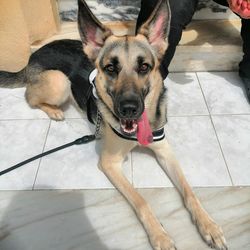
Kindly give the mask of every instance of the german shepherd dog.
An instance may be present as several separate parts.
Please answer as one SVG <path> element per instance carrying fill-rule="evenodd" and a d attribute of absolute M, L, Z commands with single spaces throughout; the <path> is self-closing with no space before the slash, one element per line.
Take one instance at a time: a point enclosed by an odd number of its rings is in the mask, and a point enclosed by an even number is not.
<path fill-rule="evenodd" d="M 137 139 L 146 138 L 146 142 L 141 144 L 146 145 L 154 152 L 162 168 L 170 178 L 182 196 L 186 207 L 203 239 L 210 247 L 221 250 L 227 249 L 222 230 L 211 218 L 201 205 L 185 178 L 177 161 L 166 139 L 152 141 L 150 129 L 155 132 L 164 126 L 166 122 L 166 104 L 163 80 L 159 70 L 160 62 L 168 46 L 167 39 L 170 23 L 170 8 L 167 0 L 160 0 L 149 18 L 137 28 L 135 35 L 115 36 L 110 29 L 96 19 L 84 1 L 79 0 L 78 26 L 82 41 L 64 40 L 53 42 L 43 47 L 32 55 L 26 68 L 17 73 L 1 72 L 0 77 L 1 87 L 5 81 L 7 87 L 15 86 L 15 82 L 22 82 L 27 86 L 26 93 L 26 99 L 30 106 L 39 108 L 48 114 L 50 118 L 57 120 L 63 120 L 63 113 L 60 107 L 69 97 L 72 89 L 73 96 L 81 108 L 85 108 L 82 93 L 87 90 L 80 86 L 88 70 L 95 67 L 97 71 L 95 82 L 98 97 L 97 106 L 103 120 L 102 126 L 103 136 L 103 148 L 100 156 L 99 167 L 114 185 L 129 202 L 146 231 L 153 249 L 158 250 L 171 250 L 176 249 L 173 242 L 146 202 L 125 177 L 121 170 L 121 165 L 128 152 L 138 145 L 138 141 L 123 139 L 116 132 L 129 136 L 141 132 Z"/>

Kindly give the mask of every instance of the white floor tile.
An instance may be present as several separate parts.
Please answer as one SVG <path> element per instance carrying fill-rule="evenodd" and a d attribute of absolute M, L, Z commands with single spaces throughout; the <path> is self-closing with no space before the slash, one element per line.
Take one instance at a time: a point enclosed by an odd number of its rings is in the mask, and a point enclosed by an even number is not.
<path fill-rule="evenodd" d="M 203 117 L 170 117 L 165 131 L 170 144 L 172 147 L 187 179 L 192 186 L 218 186 L 231 185 L 230 178 L 215 134 L 209 117 L 201 116 Z M 160 168 L 157 162 L 153 159 L 149 159 L 149 155 L 142 155 L 141 150 L 132 153 L 133 175 L 133 179 L 135 187 L 156 187 L 169 186 L 169 181 L 159 169 Z"/>
<path fill-rule="evenodd" d="M 68 189 L 111 188 L 113 187 L 103 173 L 97 167 L 99 157 L 101 142 L 99 141 L 95 141 L 84 145 L 73 146 L 48 156 L 42 159 L 35 185 L 36 189 L 56 188 L 57 189 Z M 46 150 L 74 140 L 87 134 L 93 134 L 93 128 L 91 129 L 89 122 L 83 119 L 69 119 L 62 122 L 52 122 L 49 133 L 46 145 Z M 131 165 L 130 154 L 125 160 L 123 165 L 125 174 L 131 182 L 132 180 Z"/>
<path fill-rule="evenodd" d="M 213 116 L 213 120 L 218 136 L 221 146 L 225 156 L 226 161 L 232 177 L 233 183 L 236 185 L 250 185 L 250 115 L 239 115 L 235 116 Z"/>
<path fill-rule="evenodd" d="M 15 119 L 49 119 L 47 115 L 42 111 L 39 109 L 34 109 L 29 106 L 26 101 L 24 96 L 25 90 L 25 88 L 19 88 L 13 89 L 1 88 L 0 91 L 0 120 Z M 75 104 L 70 100 L 66 104 L 62 106 L 62 108 L 65 113 L 65 118 L 79 118 L 86 117 L 86 113 L 81 111 L 77 108 Z"/>
<path fill-rule="evenodd" d="M 24 160 L 40 153 L 41 153 L 44 145 L 46 136 L 49 126 L 50 120 L 19 120 L 17 121 L 0 121 L 0 170 L 5 169 Z M 0 177 L 0 189 L 9 189 L 13 190 L 26 189 L 31 189 L 34 183 L 35 177 L 39 162 L 39 160 L 35 160 L 37 161 L 32 162 L 17 169 Z"/>
<path fill-rule="evenodd" d="M 61 107 L 64 112 L 65 119 L 66 118 L 87 118 L 87 116 L 86 112 L 81 110 L 74 101 L 70 99 L 70 100 Z"/>
<path fill-rule="evenodd" d="M 227 186 L 232 184 L 223 158 L 215 133 L 209 117 L 173 117 L 169 119 L 166 131 L 167 137 L 175 152 L 178 160 L 179 160 L 185 175 L 193 186 Z"/>
<path fill-rule="evenodd" d="M 168 114 L 170 116 L 197 115 L 207 115 L 208 111 L 199 84 L 198 80 L 195 73 L 170 73 L 168 77 L 165 81 L 165 84 L 167 88 L 167 92 Z"/>
<path fill-rule="evenodd" d="M 47 119 L 48 117 L 44 112 L 38 109 L 34 109 L 30 108 L 26 101 L 24 96 L 25 90 L 25 88 L 19 88 L 13 89 L 1 88 L 0 91 L 0 120 L 13 119 L 39 119 L 43 118 Z"/>
<path fill-rule="evenodd" d="M 133 183 L 135 187 L 140 188 L 161 187 L 171 187 L 173 186 L 171 182 L 164 172 L 162 170 L 160 166 L 157 162 L 153 152 L 150 150 L 145 148 L 141 148 L 137 147 L 136 149 L 132 151 L 132 155 L 133 177 Z"/>
<path fill-rule="evenodd" d="M 206 72 L 202 73 L 197 73 L 198 77 L 206 99 L 208 105 L 209 111 L 213 114 L 250 114 L 250 106 L 246 98 L 244 90 L 243 84 L 240 79 L 237 72 L 213 72 L 211 73 Z"/>

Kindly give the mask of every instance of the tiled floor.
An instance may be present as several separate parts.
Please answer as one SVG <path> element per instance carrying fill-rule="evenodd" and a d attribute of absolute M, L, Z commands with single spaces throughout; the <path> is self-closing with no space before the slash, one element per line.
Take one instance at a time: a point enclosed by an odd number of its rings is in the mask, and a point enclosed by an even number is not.
<path fill-rule="evenodd" d="M 129 206 L 116 190 L 78 190 L 74 191 L 58 190 L 44 191 L 16 191 L 0 192 L 0 250 L 7 250 L 132 250 L 153 250 L 150 246 L 146 233 Z M 229 250 L 250 250 L 250 188 L 227 188 L 221 187 L 219 188 L 196 188 L 195 192 L 211 216 L 222 226 L 227 242 Z M 190 217 L 185 209 L 177 192 L 172 188 L 142 189 L 138 190 L 149 203 L 156 215 L 175 243 L 178 250 L 212 250 L 202 240 L 195 227 L 191 222 Z"/>
<path fill-rule="evenodd" d="M 171 73 L 166 81 L 168 88 L 168 117 L 169 121 L 166 127 L 166 134 L 182 166 L 184 172 L 191 185 L 200 187 L 250 185 L 250 106 L 247 102 L 241 82 L 236 72 L 201 72 L 199 73 Z M 43 151 L 71 141 L 93 131 L 93 127 L 87 122 L 85 114 L 83 114 L 72 105 L 65 106 L 66 120 L 62 122 L 50 121 L 42 111 L 29 108 L 23 97 L 24 89 L 0 89 L 0 166 L 1 170 Z M 100 142 L 92 142 L 87 145 L 75 146 L 38 160 L 0 178 L 0 190 L 43 189 L 87 189 L 108 188 L 112 186 L 97 166 L 98 156 L 100 149 Z M 148 150 L 136 148 L 125 160 L 124 169 L 126 175 L 135 187 L 168 187 L 172 185 Z"/>

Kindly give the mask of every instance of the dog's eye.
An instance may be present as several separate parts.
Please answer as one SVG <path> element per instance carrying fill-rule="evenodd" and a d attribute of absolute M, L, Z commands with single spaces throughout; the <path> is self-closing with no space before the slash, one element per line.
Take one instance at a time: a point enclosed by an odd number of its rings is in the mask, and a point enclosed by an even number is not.
<path fill-rule="evenodd" d="M 147 73 L 150 69 L 150 65 L 146 63 L 144 63 L 141 65 L 140 66 L 138 70 L 138 73 L 142 73 L 143 74 Z"/>
<path fill-rule="evenodd" d="M 115 71 L 115 67 L 111 64 L 110 64 L 106 66 L 105 67 L 105 71 L 107 71 L 109 73 L 113 73 Z"/>

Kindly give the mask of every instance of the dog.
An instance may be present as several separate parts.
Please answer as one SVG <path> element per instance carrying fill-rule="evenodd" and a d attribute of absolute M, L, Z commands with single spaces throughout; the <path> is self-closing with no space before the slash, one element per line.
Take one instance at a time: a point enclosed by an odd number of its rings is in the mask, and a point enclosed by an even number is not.
<path fill-rule="evenodd" d="M 71 40 L 56 41 L 46 45 L 31 55 L 28 65 L 18 73 L 0 72 L 0 85 L 7 87 L 16 87 L 19 82 L 26 86 L 25 96 L 29 106 L 42 109 L 52 119 L 63 120 L 63 112 L 60 107 L 69 97 L 71 92 L 78 105 L 83 109 L 87 107 L 91 109 L 89 117 L 91 121 L 95 122 L 96 113 L 100 112 L 102 119 L 102 128 L 103 146 L 99 162 L 99 167 L 113 184 L 127 200 L 134 210 L 138 218 L 145 229 L 153 249 L 158 250 L 171 250 L 176 249 L 173 241 L 153 213 L 149 205 L 133 187 L 122 173 L 121 166 L 126 154 L 139 144 L 146 146 L 154 152 L 162 168 L 170 178 L 182 196 L 186 207 L 203 239 L 210 247 L 221 250 L 227 250 L 226 242 L 221 229 L 211 218 L 204 209 L 187 182 L 175 157 L 162 131 L 166 121 L 166 98 L 164 85 L 159 69 L 161 60 L 168 46 L 167 40 L 171 16 L 168 0 L 159 0 L 153 12 L 145 22 L 139 25 L 134 35 L 115 36 L 110 29 L 97 20 L 83 0 L 78 0 L 79 9 L 78 16 L 78 24 L 81 41 Z M 96 89 L 97 98 L 92 95 L 93 86 L 86 83 L 89 77 L 89 72 L 93 72 L 95 68 L 97 73 L 94 82 Z M 160 132 L 161 135 L 157 137 L 156 132 Z"/>

